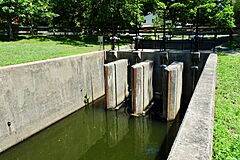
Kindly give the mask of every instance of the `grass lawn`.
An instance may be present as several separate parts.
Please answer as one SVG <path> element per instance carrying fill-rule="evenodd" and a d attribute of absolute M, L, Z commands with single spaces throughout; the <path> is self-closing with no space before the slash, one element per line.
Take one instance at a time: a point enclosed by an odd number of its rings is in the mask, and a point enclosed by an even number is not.
<path fill-rule="evenodd" d="M 34 61 L 66 56 L 76 54 L 80 54 L 99 50 L 99 44 L 97 41 L 97 37 L 83 37 L 73 36 L 69 37 L 59 36 L 20 36 L 14 41 L 10 41 L 4 40 L 4 37 L 0 37 L 0 66 L 4 66 L 8 65 Z M 108 44 L 106 48 L 111 48 Z"/>
<path fill-rule="evenodd" d="M 224 159 L 229 160 L 240 160 L 240 55 L 227 55 L 219 54 L 219 62 L 217 70 L 218 74 L 218 78 L 216 94 L 215 118 L 214 135 L 214 148 L 213 159 L 220 160 Z"/>

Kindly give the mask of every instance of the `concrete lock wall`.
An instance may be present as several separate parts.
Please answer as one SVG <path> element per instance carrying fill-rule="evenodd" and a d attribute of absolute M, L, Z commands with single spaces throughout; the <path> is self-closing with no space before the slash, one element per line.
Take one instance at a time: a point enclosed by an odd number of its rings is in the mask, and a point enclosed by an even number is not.
<path fill-rule="evenodd" d="M 153 98 L 153 78 L 152 80 L 153 74 L 153 62 L 151 61 L 146 61 L 132 66 L 133 73 L 132 84 L 133 85 L 132 88 L 133 93 L 132 94 L 132 109 L 134 114 L 143 114 L 146 108 L 152 100 Z"/>
<path fill-rule="evenodd" d="M 183 66 L 184 66 L 183 62 L 173 62 L 173 63 L 165 68 L 165 74 L 163 82 L 164 89 L 163 94 L 163 115 L 166 120 L 174 120 L 179 111 L 181 103 L 182 90 L 183 78 Z"/>
<path fill-rule="evenodd" d="M 0 152 L 1 152 L 39 131 L 75 111 L 84 106 L 86 102 L 90 102 L 104 95 L 104 52 L 97 52 L 81 55 L 77 55 L 73 56 L 42 61 L 23 64 L 4 67 L 0 67 L 0 143 Z"/>
<path fill-rule="evenodd" d="M 105 79 L 106 105 L 107 109 L 111 109 L 116 107 L 124 101 L 128 96 L 129 95 L 128 90 L 128 60 L 126 59 L 122 59 L 124 60 L 120 60 L 109 63 L 104 65 L 105 75 Z"/>
<path fill-rule="evenodd" d="M 183 120 L 169 155 L 168 160 L 200 160 L 198 159 L 204 160 L 208 160 L 212 159 L 212 150 L 214 119 L 214 104 L 215 94 L 216 78 L 217 56 L 216 54 L 210 54 L 199 80 L 194 92 Z"/>
<path fill-rule="evenodd" d="M 161 59 L 161 58 L 164 53 L 156 50 L 150 50 L 138 51 L 139 53 L 137 57 L 133 50 L 130 50 L 126 51 L 116 51 L 114 55 L 110 52 L 106 52 L 105 62 L 111 62 L 114 60 L 124 59 L 128 59 L 130 64 L 128 71 L 132 76 L 132 70 L 131 65 L 133 65 L 137 62 L 138 63 L 148 60 L 150 60 L 154 62 L 153 77 L 153 84 L 154 88 L 153 89 L 155 101 L 158 98 L 162 105 L 163 91 L 162 80 L 164 69 L 160 67 L 163 63 Z M 168 65 L 176 61 L 183 62 L 184 64 L 183 75 L 183 83 L 182 98 L 181 105 L 184 113 L 191 99 L 194 87 L 193 84 L 193 73 L 192 66 L 194 65 L 192 59 L 193 58 L 191 52 L 189 51 L 169 50 L 168 59 L 168 60 L 163 64 Z M 206 61 L 211 51 L 201 51 L 200 60 L 198 64 L 198 70 L 196 73 L 196 78 L 194 79 L 198 80 L 200 76 Z M 129 78 L 129 86 L 134 86 L 130 83 L 132 83 L 131 78 Z"/>

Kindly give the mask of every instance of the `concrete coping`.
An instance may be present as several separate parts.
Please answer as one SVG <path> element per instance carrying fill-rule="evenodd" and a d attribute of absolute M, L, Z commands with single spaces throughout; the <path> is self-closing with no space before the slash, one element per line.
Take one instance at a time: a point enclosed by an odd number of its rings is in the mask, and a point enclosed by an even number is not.
<path fill-rule="evenodd" d="M 180 64 L 181 67 L 183 67 L 183 62 L 179 62 L 175 61 L 176 62 L 171 63 L 171 65 L 167 66 L 165 69 L 165 70 L 170 71 L 178 68 Z"/>
<path fill-rule="evenodd" d="M 105 54 L 104 53 L 106 52 L 104 51 L 95 51 L 91 52 L 79 54 L 72 55 L 66 56 L 61 57 L 51 58 L 44 60 L 39 60 L 30 62 L 26 62 L 18 64 L 14 64 L 5 66 L 0 66 L 0 70 L 9 69 L 13 69 L 17 67 L 22 67 L 34 65 L 45 63 L 54 62 L 65 60 L 73 59 L 79 57 L 83 57 L 89 55 L 93 55 L 97 53 Z"/>
<path fill-rule="evenodd" d="M 144 63 L 140 62 L 142 63 L 138 63 L 132 66 L 132 68 L 140 68 L 138 67 L 142 68 L 142 64 Z"/>
<path fill-rule="evenodd" d="M 149 60 L 144 61 L 139 63 L 135 63 L 137 64 L 132 65 L 132 68 L 142 68 L 147 65 L 152 64 L 153 64 L 153 61 Z"/>
<path fill-rule="evenodd" d="M 128 59 L 122 59 L 118 60 L 110 63 L 118 64 L 124 62 L 128 62 Z"/>
<path fill-rule="evenodd" d="M 153 61 L 149 60 L 147 60 L 142 62 L 139 64 L 146 65 L 153 64 Z"/>
<path fill-rule="evenodd" d="M 216 78 L 217 54 L 210 54 L 208 58 L 200 78 L 194 92 L 190 102 L 186 113 L 179 130 L 176 138 L 173 145 L 168 157 L 168 160 L 193 160 L 195 159 L 208 160 L 212 159 L 212 148 L 213 138 L 214 116 L 214 106 L 215 92 Z"/>
<path fill-rule="evenodd" d="M 128 61 L 127 62 L 129 61 L 126 59 L 121 59 L 119 60 L 118 60 L 104 64 L 106 66 L 108 66 L 121 63 L 124 62 Z"/>

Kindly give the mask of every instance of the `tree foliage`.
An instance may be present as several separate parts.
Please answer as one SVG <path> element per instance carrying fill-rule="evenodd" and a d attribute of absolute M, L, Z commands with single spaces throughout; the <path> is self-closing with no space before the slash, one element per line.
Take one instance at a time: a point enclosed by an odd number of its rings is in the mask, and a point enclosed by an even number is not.
<path fill-rule="evenodd" d="M 176 19 L 182 23 L 182 24 L 191 23 L 195 24 L 196 22 L 197 10 L 199 10 L 199 21 L 201 25 L 215 26 L 234 27 L 233 9 L 231 5 L 231 1 L 229 0 L 200 0 L 202 1 L 196 0 L 184 0 L 186 1 L 182 1 L 176 2 L 170 5 L 170 10 L 175 14 L 171 14 L 172 19 L 176 22 Z"/>
<path fill-rule="evenodd" d="M 151 12 L 158 15 L 157 19 L 163 22 L 163 13 L 166 13 L 166 19 L 171 20 L 173 24 L 180 23 L 184 25 L 188 23 L 196 24 L 196 18 L 197 10 L 199 10 L 200 24 L 203 25 L 234 27 L 234 21 L 240 22 L 236 13 L 239 13 L 240 7 L 238 0 L 233 0 L 233 7 L 230 0 L 151 0 L 0 0 L 0 23 L 6 25 L 9 34 L 12 35 L 12 25 L 17 19 L 20 25 L 30 26 L 32 28 L 41 25 L 55 26 L 64 28 L 87 27 L 94 29 L 99 29 L 103 30 L 107 28 L 126 27 L 131 27 L 136 25 L 136 22 L 142 22 L 144 16 Z M 235 20 L 234 17 L 234 12 L 235 14 Z"/>
<path fill-rule="evenodd" d="M 21 8 L 21 1 L 19 2 L 15 0 L 0 0 L 0 22 L 5 23 L 7 27 L 8 33 L 10 37 L 11 40 L 13 38 L 12 23 L 13 20 L 18 17 L 18 16 L 21 11 L 20 6 Z"/>
<path fill-rule="evenodd" d="M 240 26 L 240 17 L 239 19 L 240 11 L 240 1 L 238 0 L 233 0 L 234 13 L 234 17 L 236 22 L 235 22 L 237 26 Z"/>
<path fill-rule="evenodd" d="M 228 27 L 235 27 L 234 21 L 235 22 L 234 16 L 233 7 L 228 4 L 227 6 L 226 6 L 215 15 L 214 17 L 216 21 L 217 25 L 222 25 Z"/>
<path fill-rule="evenodd" d="M 49 7 L 50 0 L 24 0 L 22 4 L 22 8 L 24 8 L 19 14 L 19 19 L 25 24 L 29 25 L 33 31 L 34 27 L 35 27 L 42 23 L 44 24 L 46 22 L 50 22 L 49 25 L 53 19 L 53 18 L 57 16 L 58 15 L 54 13 L 51 7 L 50 5 Z"/>
<path fill-rule="evenodd" d="M 31 27 L 32 28 L 43 22 L 45 22 L 45 24 L 49 24 L 56 15 L 52 9 L 49 5 L 50 4 L 50 0 L 0 0 L 0 22 L 7 24 L 8 28 L 7 29 L 11 39 L 13 36 L 12 25 L 14 22 L 18 22 L 20 21 L 25 25 L 30 25 Z"/>

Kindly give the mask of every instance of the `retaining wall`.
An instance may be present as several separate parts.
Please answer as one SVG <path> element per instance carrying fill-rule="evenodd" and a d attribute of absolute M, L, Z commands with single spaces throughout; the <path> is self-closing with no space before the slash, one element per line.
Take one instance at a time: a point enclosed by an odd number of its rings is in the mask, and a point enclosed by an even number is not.
<path fill-rule="evenodd" d="M 1 152 L 41 130 L 77 110 L 85 105 L 85 102 L 90 102 L 97 99 L 105 94 L 104 83 L 104 52 L 98 52 L 81 55 L 78 55 L 42 61 L 23 64 L 4 67 L 0 67 L 0 143 L 0 152 Z M 10 122 L 11 126 L 7 126 L 8 122 Z"/>
<path fill-rule="evenodd" d="M 216 76 L 217 56 L 216 54 L 210 54 L 199 80 L 192 97 L 190 102 L 186 113 L 175 140 L 168 158 L 168 160 L 200 160 L 198 159 L 204 160 L 208 160 L 212 159 L 212 146 L 213 138 L 214 116 L 214 104 L 216 80 Z"/>

